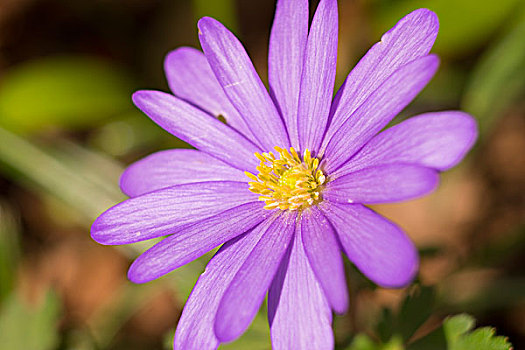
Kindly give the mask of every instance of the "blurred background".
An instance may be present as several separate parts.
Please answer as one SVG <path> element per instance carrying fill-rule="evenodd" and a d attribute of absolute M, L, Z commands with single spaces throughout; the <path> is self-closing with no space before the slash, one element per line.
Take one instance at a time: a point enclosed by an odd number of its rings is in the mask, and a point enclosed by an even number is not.
<path fill-rule="evenodd" d="M 267 47 L 275 2 L 267 0 L 0 0 L 0 347 L 7 350 L 98 349 L 170 349 L 176 323 L 189 292 L 206 263 L 208 255 L 156 281 L 136 286 L 125 279 L 128 265 L 149 244 L 120 247 L 103 247 L 90 239 L 89 227 L 99 213 L 125 198 L 118 189 L 118 177 L 128 164 L 154 151 L 187 145 L 166 133 L 131 105 L 130 93 L 143 88 L 168 90 L 163 73 L 164 54 L 181 45 L 198 46 L 196 20 L 208 14 L 222 21 L 241 38 L 265 82 Z M 400 116 L 398 120 L 425 111 L 463 109 L 477 118 L 481 135 L 474 150 L 460 166 L 442 175 L 441 187 L 435 193 L 417 201 L 373 207 L 403 227 L 421 250 L 421 272 L 415 284 L 404 290 L 386 290 L 375 287 L 347 263 L 352 306 L 347 315 L 334 317 L 337 349 L 402 349 L 402 342 L 411 343 L 435 329 L 446 316 L 466 312 L 475 317 L 479 326 L 495 326 L 497 334 L 506 335 L 517 349 L 525 348 L 525 37 L 525 2 L 518 0 L 339 0 L 340 22 L 338 84 L 372 44 L 402 16 L 421 6 L 435 10 L 442 26 L 434 50 L 442 59 L 440 71 L 419 97 Z M 265 307 L 240 341 L 220 347 L 226 349 L 270 349 Z"/>

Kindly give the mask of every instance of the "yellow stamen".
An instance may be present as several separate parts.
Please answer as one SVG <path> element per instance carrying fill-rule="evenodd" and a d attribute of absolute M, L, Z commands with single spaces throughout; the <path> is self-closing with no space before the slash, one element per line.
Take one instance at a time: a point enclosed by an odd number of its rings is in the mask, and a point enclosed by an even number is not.
<path fill-rule="evenodd" d="M 310 151 L 306 148 L 302 160 L 294 148 L 292 146 L 289 151 L 275 146 L 279 159 L 271 152 L 265 153 L 254 153 L 260 163 L 257 169 L 259 173 L 257 176 L 248 172 L 244 172 L 253 181 L 249 183 L 249 191 L 262 195 L 258 199 L 265 202 L 265 209 L 272 210 L 278 208 L 282 210 L 294 210 L 303 209 L 320 201 L 322 186 L 325 182 L 326 178 L 319 166 L 319 158 L 312 158 Z"/>

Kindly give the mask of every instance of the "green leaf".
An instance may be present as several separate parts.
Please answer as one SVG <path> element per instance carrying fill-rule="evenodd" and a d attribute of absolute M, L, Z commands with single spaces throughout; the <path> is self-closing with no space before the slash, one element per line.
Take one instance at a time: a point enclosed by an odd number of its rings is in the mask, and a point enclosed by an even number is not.
<path fill-rule="evenodd" d="M 59 341 L 57 325 L 60 315 L 60 303 L 58 298 L 53 292 L 48 292 L 40 303 L 34 307 L 27 305 L 17 295 L 13 294 L 9 297 L 3 305 L 0 315 L 0 342 L 3 350 L 18 350 L 22 349 L 35 350 L 47 350 L 56 349 Z"/>
<path fill-rule="evenodd" d="M 413 10 L 423 7 L 435 11 L 439 18 L 440 24 L 440 31 L 433 51 L 449 56 L 460 56 L 479 47 L 490 38 L 503 22 L 513 15 L 518 7 L 523 5 L 522 0 L 505 0 L 480 2 L 476 0 L 403 0 L 399 1 L 382 1 L 378 18 L 377 31 L 381 33 L 392 26 L 401 18 Z"/>
<path fill-rule="evenodd" d="M 505 337 L 495 335 L 495 330 L 489 327 L 485 327 L 474 330 L 475 324 L 475 320 L 472 316 L 465 314 L 461 314 L 445 319 L 442 326 L 409 346 L 407 350 L 436 350 L 444 349 L 446 344 L 446 349 L 451 350 L 511 350 L 512 346 Z"/>
<path fill-rule="evenodd" d="M 368 336 L 364 334 L 357 334 L 354 338 L 351 344 L 346 350 L 376 350 L 378 349 L 378 345 Z"/>
<path fill-rule="evenodd" d="M 450 343 L 456 342 L 461 336 L 474 328 L 475 324 L 475 320 L 472 316 L 465 314 L 461 314 L 456 316 L 448 318 L 444 321 L 443 326 L 447 340 Z"/>
<path fill-rule="evenodd" d="M 18 221 L 15 216 L 10 207 L 5 203 L 0 202 L 0 282 L 0 306 L 2 301 L 11 291 L 14 285 L 17 264 L 19 256 Z"/>
<path fill-rule="evenodd" d="M 0 128 L 0 162 L 7 166 L 13 173 L 7 173 L 16 181 L 25 181 L 39 188 L 60 199 L 83 215 L 84 223 L 88 225 L 104 210 L 118 202 L 125 197 L 118 190 L 118 177 L 122 170 L 119 164 L 71 143 L 66 143 L 51 150 L 33 143 L 21 137 Z"/>
<path fill-rule="evenodd" d="M 495 336 L 495 331 L 493 328 L 485 327 L 476 330 L 469 334 L 459 339 L 455 346 L 451 347 L 451 350 L 470 350 L 468 349 L 477 350 L 508 350 L 511 348 L 511 344 L 509 343 L 507 338 L 502 336 Z"/>
<path fill-rule="evenodd" d="M 485 54 L 475 68 L 473 72 L 462 101 L 462 108 L 473 115 L 478 119 L 481 135 L 485 134 L 496 119 L 503 114 L 510 104 L 525 96 L 525 15 L 524 20 L 519 22 L 515 27 L 491 48 Z"/>
<path fill-rule="evenodd" d="M 403 301 L 398 313 L 395 316 L 390 309 L 383 309 L 382 317 L 377 325 L 377 332 L 381 340 L 385 343 L 394 336 L 400 336 L 403 341 L 408 341 L 412 336 L 423 324 L 430 316 L 433 310 L 435 299 L 435 290 L 431 287 L 419 285 L 415 285 L 409 289 L 407 295 Z"/>
<path fill-rule="evenodd" d="M 398 330 L 404 340 L 407 341 L 415 332 L 430 316 L 433 310 L 435 299 L 435 292 L 432 287 L 424 286 L 417 286 L 410 291 L 410 292 L 403 302 L 398 317 Z"/>
<path fill-rule="evenodd" d="M 400 337 L 392 337 L 388 342 L 382 343 L 377 343 L 373 341 L 370 337 L 364 334 L 357 334 L 354 338 L 350 346 L 345 350 L 403 350 L 404 348 L 402 340 Z"/>
<path fill-rule="evenodd" d="M 440 350 L 447 349 L 447 343 L 444 332 L 443 327 L 439 327 L 439 328 L 431 332 L 425 336 L 414 341 L 407 346 L 407 350 Z"/>
<path fill-rule="evenodd" d="M 0 125 L 11 130 L 19 132 L 32 132 L 48 127 L 80 127 L 89 125 L 98 120 L 121 113 L 132 108 L 130 96 L 133 86 L 126 74 L 109 63 L 96 58 L 79 56 L 61 56 L 34 60 L 12 67 L 4 74 L 0 87 Z"/>
<path fill-rule="evenodd" d="M 496 336 L 494 328 L 486 327 L 480 328 L 472 331 L 475 325 L 475 320 L 470 315 L 462 314 L 446 319 L 444 322 L 443 326 L 448 345 L 448 350 L 511 350 L 512 344 L 509 343 L 507 338 L 502 336 Z"/>
<path fill-rule="evenodd" d="M 393 314 L 391 309 L 387 308 L 382 308 L 382 314 L 380 320 L 377 325 L 377 332 L 380 338 L 383 342 L 387 342 L 390 338 L 391 339 L 394 333 L 394 328 L 396 325 L 396 319 Z"/>

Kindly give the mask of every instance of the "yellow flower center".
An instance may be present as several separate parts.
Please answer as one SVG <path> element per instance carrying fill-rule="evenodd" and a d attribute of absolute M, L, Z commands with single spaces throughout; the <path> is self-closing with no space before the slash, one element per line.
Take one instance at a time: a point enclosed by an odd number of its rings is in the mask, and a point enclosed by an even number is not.
<path fill-rule="evenodd" d="M 245 172 L 248 177 L 254 181 L 248 183 L 250 184 L 249 190 L 260 195 L 259 200 L 265 202 L 265 209 L 271 210 L 278 208 L 282 210 L 292 210 L 303 209 L 321 200 L 321 188 L 327 178 L 319 168 L 319 159 L 311 157 L 310 151 L 306 148 L 302 161 L 293 147 L 288 150 L 275 147 L 275 149 L 278 153 L 279 159 L 272 152 L 266 153 L 255 153 L 255 156 L 261 161 L 257 169 L 260 173 L 256 176 L 250 172 Z"/>

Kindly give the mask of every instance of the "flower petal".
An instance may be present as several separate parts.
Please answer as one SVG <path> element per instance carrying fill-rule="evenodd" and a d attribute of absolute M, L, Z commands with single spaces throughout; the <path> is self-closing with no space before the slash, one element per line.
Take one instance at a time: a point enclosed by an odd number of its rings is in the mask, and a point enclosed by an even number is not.
<path fill-rule="evenodd" d="M 138 257 L 131 266 L 128 272 L 128 278 L 135 283 L 145 283 L 157 278 L 196 259 L 217 246 L 251 229 L 265 219 L 269 212 L 264 209 L 262 202 L 252 202 L 228 210 L 209 218 L 203 220 L 181 230 L 158 243 Z"/>
<path fill-rule="evenodd" d="M 218 347 L 219 342 L 214 333 L 214 323 L 217 310 L 224 293 L 237 273 L 260 239 L 274 221 L 276 216 L 272 216 L 251 231 L 224 244 L 208 264 L 204 273 L 200 276 L 189 297 L 179 320 L 174 339 L 174 350 L 198 349 L 203 350 L 214 350 Z"/>
<path fill-rule="evenodd" d="M 394 224 L 364 206 L 352 204 L 342 204 L 323 202 L 322 207 L 323 212 L 332 224 L 348 257 L 370 280 L 383 287 L 396 288 L 406 286 L 414 277 L 418 268 L 418 256 L 414 245 L 402 230 Z"/>
<path fill-rule="evenodd" d="M 254 68 L 251 61 L 242 45 L 234 35 L 219 22 L 209 17 L 204 17 L 198 22 L 199 32 L 199 37 L 201 45 L 211 67 L 229 99 L 244 119 L 253 134 L 266 151 L 271 150 L 276 146 L 289 147 L 289 140 L 282 120 L 269 94 Z"/>
<path fill-rule="evenodd" d="M 345 277 L 344 266 L 338 242 L 331 225 L 322 213 L 316 207 L 312 207 L 302 213 L 299 229 L 301 233 L 305 252 L 311 267 L 324 292 L 331 306 L 336 313 L 342 314 L 346 312 L 348 308 L 348 292 Z"/>
<path fill-rule="evenodd" d="M 127 168 L 122 175 L 120 181 L 120 186 L 123 192 L 130 197 L 134 197 L 164 188 L 182 184 L 211 181 L 231 181 L 246 182 L 249 180 L 243 172 L 203 152 L 189 149 L 174 149 L 158 152 L 150 155 L 134 163 Z"/>
<path fill-rule="evenodd" d="M 338 35 L 338 16 L 336 0 L 321 0 L 313 19 L 308 38 L 305 61 L 302 77 L 298 111 L 298 130 L 301 152 L 307 148 L 312 151 L 319 149 L 328 119 L 333 93 L 336 70 Z"/>
<path fill-rule="evenodd" d="M 329 173 L 341 166 L 403 109 L 408 105 L 430 80 L 436 71 L 439 63 L 438 57 L 430 55 L 413 61 L 402 67 L 389 77 L 352 115 L 339 129 L 327 143 L 325 155 L 326 159 L 325 170 Z"/>
<path fill-rule="evenodd" d="M 233 279 L 221 301 L 217 313 L 214 327 L 217 338 L 223 342 L 235 340 L 248 327 L 260 306 L 290 242 L 294 232 L 296 212 L 283 212 L 279 217 L 268 229 L 261 238 Z"/>
<path fill-rule="evenodd" d="M 303 246 L 300 232 L 297 232 L 288 251 L 281 263 L 268 294 L 268 310 L 271 330 L 272 348 L 278 350 L 286 350 L 290 349 L 303 350 L 331 350 L 334 346 L 333 332 L 331 327 L 332 317 L 331 310 L 323 292 L 311 268 Z"/>
<path fill-rule="evenodd" d="M 337 93 L 332 106 L 330 124 L 327 131 L 326 140 L 330 139 L 341 126 L 374 91 L 392 74 L 400 67 L 420 57 L 427 55 L 432 47 L 437 36 L 439 27 L 438 19 L 435 13 L 426 9 L 418 9 L 402 18 L 394 27 L 382 36 L 381 41 L 375 44 L 360 61 L 350 73 Z"/>
<path fill-rule="evenodd" d="M 216 117 L 223 116 L 229 125 L 239 131 L 252 141 L 254 140 L 253 136 L 251 132 L 243 119 L 228 99 L 210 67 L 203 53 L 195 48 L 187 47 L 181 47 L 167 54 L 164 65 L 167 79 L 170 89 L 175 95 L 197 107 Z"/>
<path fill-rule="evenodd" d="M 136 106 L 140 109 L 155 122 L 170 133 L 200 150 L 209 154 L 241 170 L 254 170 L 259 163 L 253 153 L 260 152 L 259 148 L 234 130 L 213 117 L 193 106 L 169 94 L 157 91 L 147 91 L 143 90 L 133 94 L 133 100 Z"/>
<path fill-rule="evenodd" d="M 323 194 L 323 199 L 340 203 L 360 203 L 373 204 L 394 202 L 412 199 L 428 193 L 432 191 L 437 187 L 439 179 L 438 173 L 433 169 L 414 165 L 404 164 L 389 164 L 366 168 L 335 179 L 327 184 Z"/>
<path fill-rule="evenodd" d="M 246 183 L 222 181 L 224 182 L 206 182 L 174 186 L 127 200 L 107 210 L 98 217 L 91 227 L 91 235 L 94 240 L 102 244 L 109 244 L 114 245 L 132 243 L 166 235 L 171 234 L 189 225 L 245 203 L 257 201 L 257 195 L 247 190 Z"/>
<path fill-rule="evenodd" d="M 390 128 L 371 139 L 349 162 L 333 173 L 334 178 L 363 168 L 380 164 L 401 163 L 410 163 L 428 167 L 443 171 L 455 166 L 465 155 L 473 145 L 477 137 L 477 128 L 475 120 L 468 114 L 457 111 L 443 111 L 445 112 L 426 113 L 406 120 Z"/>
<path fill-rule="evenodd" d="M 286 125 L 292 146 L 298 149 L 299 143 L 297 131 L 297 114 L 300 88 L 308 31 L 308 0 L 278 0 L 270 38 L 268 65 L 268 77 L 272 94 L 280 110 Z"/>

